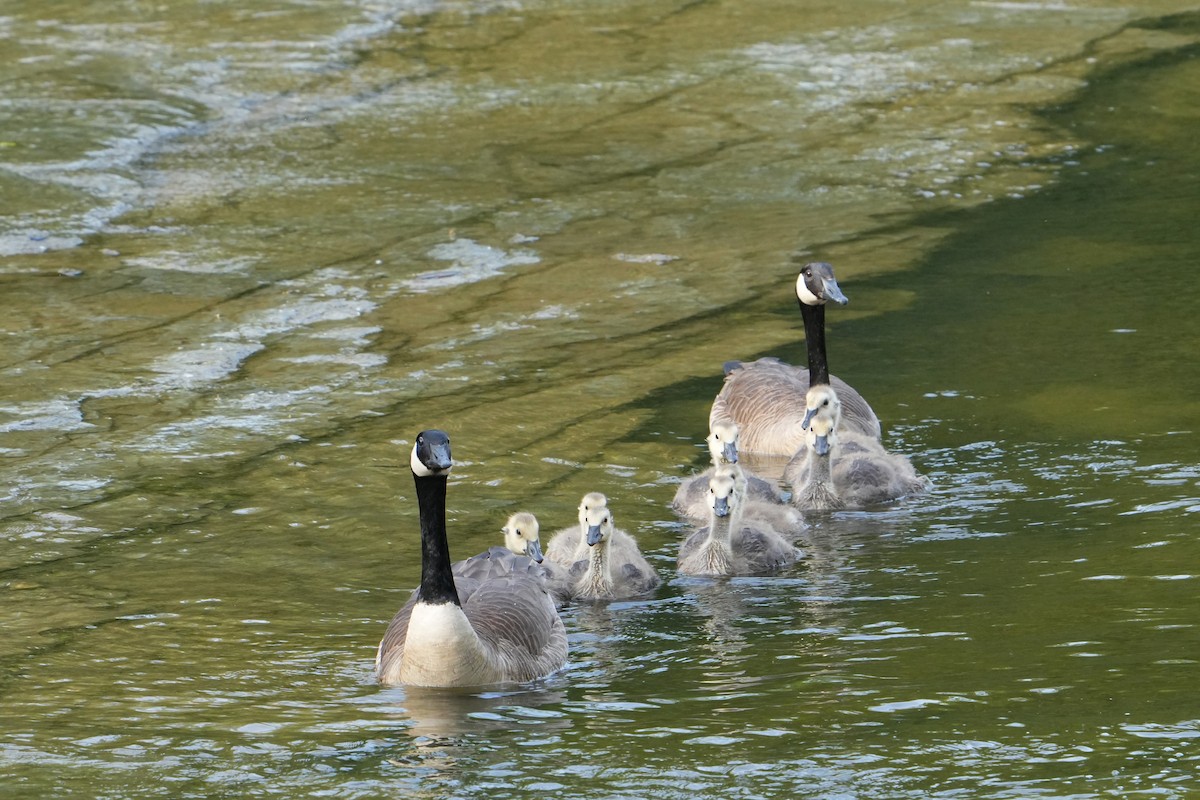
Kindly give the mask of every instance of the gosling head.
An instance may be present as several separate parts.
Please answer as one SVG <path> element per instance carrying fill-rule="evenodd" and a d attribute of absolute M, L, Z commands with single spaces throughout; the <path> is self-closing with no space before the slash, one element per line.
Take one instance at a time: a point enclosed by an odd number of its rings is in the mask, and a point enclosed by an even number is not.
<path fill-rule="evenodd" d="M 841 417 L 841 403 L 835 391 L 828 385 L 818 385 L 809 389 L 806 395 L 806 412 L 801 426 L 806 430 L 806 440 L 810 448 L 819 455 L 828 455 L 835 441 L 835 431 Z"/>
<path fill-rule="evenodd" d="M 841 291 L 834 276 L 832 265 L 825 262 L 811 262 L 802 267 L 796 282 L 796 294 L 800 303 L 810 306 L 824 305 L 828 300 L 845 306 L 849 299 Z"/>
<path fill-rule="evenodd" d="M 418 435 L 410 457 L 410 464 L 413 474 L 420 477 L 448 474 L 452 466 L 449 436 L 443 430 L 431 429 L 422 432 Z"/>
<path fill-rule="evenodd" d="M 585 524 L 585 517 L 590 510 L 594 508 L 603 508 L 607 507 L 607 499 L 605 495 L 599 492 L 591 492 L 584 495 L 578 508 L 578 518 L 581 525 Z"/>
<path fill-rule="evenodd" d="M 725 464 L 717 467 L 710 478 L 709 483 L 708 504 L 714 515 L 718 517 L 725 517 L 730 515 L 737 502 L 736 495 L 740 469 L 733 464 Z"/>
<path fill-rule="evenodd" d="M 533 514 L 526 512 L 519 512 L 510 516 L 502 529 L 505 539 L 505 546 L 514 553 L 526 556 L 538 563 L 542 563 L 543 555 L 540 545 L 540 524 Z"/>
<path fill-rule="evenodd" d="M 706 440 L 713 464 L 732 463 L 738 463 L 738 452 L 737 448 L 739 432 L 738 426 L 731 421 L 718 421 L 712 425 L 710 432 Z"/>
<path fill-rule="evenodd" d="M 602 542 L 608 542 L 614 530 L 614 523 L 612 514 L 606 506 L 590 508 L 585 517 L 586 533 L 586 542 L 589 547 L 593 547 Z"/>

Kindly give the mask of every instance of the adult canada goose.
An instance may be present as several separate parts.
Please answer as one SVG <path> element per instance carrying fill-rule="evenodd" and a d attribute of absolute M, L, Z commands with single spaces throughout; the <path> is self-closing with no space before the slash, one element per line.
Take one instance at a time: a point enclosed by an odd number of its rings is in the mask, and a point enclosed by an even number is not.
<path fill-rule="evenodd" d="M 708 500 L 708 482 L 715 468 L 722 464 L 738 463 L 739 430 L 737 425 L 728 419 L 713 423 L 706 441 L 713 467 L 684 480 L 679 487 L 672 501 L 672 507 L 678 514 L 697 522 L 708 520 L 709 513 Z M 773 484 L 742 469 L 746 474 L 748 498 L 753 503 L 783 504 L 783 500 Z"/>
<path fill-rule="evenodd" d="M 825 305 L 829 300 L 843 305 L 849 301 L 838 286 L 830 264 L 823 262 L 814 262 L 803 266 L 796 282 L 796 293 L 805 328 L 808 368 L 796 367 L 769 357 L 748 363 L 734 362 L 727 363 L 725 381 L 710 410 L 710 426 L 720 420 L 733 420 L 740 428 L 740 447 L 748 452 L 790 456 L 805 444 L 805 433 L 802 424 L 806 391 L 813 385 L 832 384 L 840 394 L 844 408 L 841 427 L 879 440 L 881 428 L 878 418 L 865 399 L 841 379 L 829 374 L 824 331 Z"/>
<path fill-rule="evenodd" d="M 603 493 L 591 492 L 584 495 L 578 508 L 578 525 L 560 529 L 550 539 L 545 551 L 545 559 L 570 569 L 577 561 L 588 558 L 589 547 L 586 540 L 588 531 L 587 515 L 592 509 L 607 507 L 607 498 Z M 624 550 L 629 549 L 637 550 L 636 541 L 625 531 L 616 529 L 611 539 L 610 546 Z"/>
<path fill-rule="evenodd" d="M 452 465 L 449 438 L 442 430 L 427 430 L 418 435 L 410 457 L 419 510 L 422 548 L 421 585 L 390 622 L 376 653 L 376 672 L 381 683 L 432 686 L 472 686 L 527 681 L 550 674 L 563 666 L 567 656 L 566 632 L 547 589 L 543 571 L 534 561 L 498 546 L 453 566 L 450 559 L 445 512 L 447 477 Z"/>
<path fill-rule="evenodd" d="M 618 549 L 611 546 L 615 530 L 612 513 L 606 506 L 591 508 L 586 515 L 588 558 L 577 561 L 570 570 L 573 585 L 572 598 L 582 600 L 610 600 L 641 596 L 650 593 L 661 582 L 659 577 L 634 543 L 632 547 Z"/>
<path fill-rule="evenodd" d="M 545 560 L 540 545 L 540 525 L 534 514 L 527 512 L 519 512 L 510 516 L 502 530 L 505 537 L 505 546 L 511 551 L 520 555 L 525 555 L 541 565 L 546 577 L 549 591 L 556 607 L 560 607 L 571 598 L 572 582 L 568 570 L 557 563 Z"/>
<path fill-rule="evenodd" d="M 716 468 L 709 482 L 710 519 L 708 526 L 693 533 L 682 544 L 677 562 L 679 573 L 695 575 L 737 575 L 765 573 L 793 563 L 797 556 L 796 550 L 779 532 L 763 523 L 752 520 L 742 521 L 741 506 L 744 500 L 744 478 L 736 465 L 723 465 Z"/>
<path fill-rule="evenodd" d="M 793 486 L 792 503 L 804 510 L 835 510 L 841 508 L 862 508 L 888 502 L 925 490 L 928 481 L 917 474 L 908 459 L 901 455 L 889 452 L 875 439 L 838 428 L 842 407 L 837 393 L 830 385 L 817 385 L 807 392 L 805 425 L 809 428 L 805 447 L 796 454 L 784 470 L 784 480 Z"/>

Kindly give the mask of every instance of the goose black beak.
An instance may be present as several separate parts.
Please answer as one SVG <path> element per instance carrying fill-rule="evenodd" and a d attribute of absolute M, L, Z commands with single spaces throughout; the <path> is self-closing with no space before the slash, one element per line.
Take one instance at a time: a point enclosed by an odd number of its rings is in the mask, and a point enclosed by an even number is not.
<path fill-rule="evenodd" d="M 841 290 L 833 276 L 829 275 L 823 279 L 820 296 L 827 301 L 832 301 L 841 305 L 847 305 L 848 299 Z"/>

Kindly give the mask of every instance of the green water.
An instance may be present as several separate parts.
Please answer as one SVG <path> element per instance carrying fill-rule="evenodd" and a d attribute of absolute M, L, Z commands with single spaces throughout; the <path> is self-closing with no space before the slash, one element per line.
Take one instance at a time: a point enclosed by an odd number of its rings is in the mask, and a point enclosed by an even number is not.
<path fill-rule="evenodd" d="M 1068 797 L 1191 796 L 1197 787 L 1197 546 L 1191 531 L 1200 502 L 1195 300 L 1200 24 L 1186 3 L 1060 7 L 1022 3 L 670 4 L 229 4 L 85 5 L 43 2 L 6 8 L 0 56 L 9 102 L 0 118 L 0 378 L 0 693 L 0 795 L 16 797 Z M 703 428 L 724 360 L 770 354 L 802 362 L 801 326 L 789 288 L 799 259 L 831 259 L 852 304 L 829 312 L 830 361 L 879 411 L 889 446 L 910 455 L 936 488 L 887 511 L 811 518 L 803 562 L 779 576 L 712 581 L 676 577 L 673 559 L 685 529 L 667 509 L 677 481 L 701 465 Z M 459 460 L 449 492 L 453 552 L 461 557 L 493 544 L 508 512 L 532 509 L 549 531 L 568 523 L 583 492 L 601 490 L 666 581 L 653 599 L 565 610 L 572 660 L 544 683 L 482 693 L 380 689 L 371 673 L 375 644 L 420 572 L 407 443 L 433 424 L 451 431 Z"/>

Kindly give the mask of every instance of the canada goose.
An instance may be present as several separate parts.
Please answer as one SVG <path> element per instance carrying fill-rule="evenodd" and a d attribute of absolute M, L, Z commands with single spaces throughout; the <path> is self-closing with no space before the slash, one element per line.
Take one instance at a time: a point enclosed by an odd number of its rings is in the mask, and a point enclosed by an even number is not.
<path fill-rule="evenodd" d="M 817 385 L 807 392 L 805 422 L 808 429 L 805 447 L 796 454 L 784 470 L 784 479 L 793 486 L 792 503 L 799 508 L 809 510 L 835 510 L 841 508 L 861 508 L 891 501 L 907 495 L 924 491 L 927 481 L 918 475 L 906 457 L 886 451 L 878 440 L 837 427 L 843 409 L 837 393 L 830 385 Z"/>
<path fill-rule="evenodd" d="M 452 466 L 449 437 L 441 430 L 427 430 L 418 435 L 410 457 L 419 510 L 422 548 L 421 585 L 390 622 L 376 653 L 376 670 L 380 683 L 434 686 L 470 686 L 527 681 L 550 674 L 564 665 L 568 654 L 565 630 L 548 592 L 542 570 L 534 561 L 499 546 L 452 566 L 447 538 L 445 508 L 447 477 Z"/>
<path fill-rule="evenodd" d="M 708 520 L 708 481 L 717 465 L 739 462 L 738 451 L 739 430 L 737 425 L 729 420 L 721 420 L 713 423 L 706 441 L 713 466 L 701 473 L 685 479 L 677 490 L 672 502 L 672 507 L 678 514 L 697 522 Z M 774 486 L 764 479 L 746 472 L 748 498 L 751 502 L 758 503 L 782 504 L 782 499 Z"/>
<path fill-rule="evenodd" d="M 836 394 L 829 392 L 825 397 L 818 394 L 823 387 L 814 387 L 808 394 L 809 406 L 806 416 L 807 424 L 805 449 L 795 455 L 785 468 L 784 478 L 792 485 L 791 502 L 799 508 L 810 511 L 831 511 L 845 508 L 845 502 L 835 491 L 832 476 L 831 441 L 836 423 L 836 413 L 817 413 L 821 410 L 837 403 Z"/>
<path fill-rule="evenodd" d="M 540 526 L 536 516 L 528 512 L 519 512 L 510 516 L 502 530 L 505 537 L 505 546 L 514 553 L 527 556 L 539 564 L 545 573 L 550 594 L 557 608 L 563 606 L 570 598 L 572 585 L 569 573 L 563 566 L 544 559 L 540 544 Z"/>
<path fill-rule="evenodd" d="M 744 478 L 736 465 L 721 465 L 715 469 L 709 483 L 710 520 L 708 526 L 692 533 L 682 544 L 677 563 L 679 573 L 696 575 L 736 575 L 765 573 L 796 561 L 797 551 L 779 532 L 759 521 L 742 521 L 741 508 L 744 497 Z"/>
<path fill-rule="evenodd" d="M 550 539 L 545 551 L 545 559 L 570 569 L 577 561 L 588 558 L 589 547 L 586 540 L 588 531 L 587 514 L 593 509 L 607 507 L 607 498 L 603 493 L 591 492 L 584 495 L 578 508 L 578 525 L 560 529 Z M 611 537 L 610 546 L 624 550 L 631 548 L 636 551 L 637 546 L 631 535 L 617 528 Z"/>
<path fill-rule="evenodd" d="M 528 512 L 519 512 L 510 516 L 502 528 L 505 538 L 505 546 L 514 553 L 527 556 L 536 562 L 541 563 L 543 559 L 539 538 L 540 526 L 536 516 Z"/>
<path fill-rule="evenodd" d="M 727 363 L 725 381 L 710 410 L 710 425 L 721 420 L 732 420 L 739 425 L 741 447 L 748 452 L 790 456 L 805 444 L 805 434 L 802 424 L 805 395 L 811 385 L 832 384 L 841 396 L 844 407 L 841 429 L 855 431 L 876 439 L 881 438 L 881 427 L 877 416 L 865 399 L 842 380 L 829 374 L 825 343 L 824 321 L 826 301 L 845 304 L 849 301 L 838 286 L 830 264 L 823 262 L 812 262 L 803 267 L 796 281 L 796 293 L 805 328 L 808 368 L 796 367 L 767 356 L 750 363 L 733 362 Z"/>
<path fill-rule="evenodd" d="M 611 546 L 615 530 L 612 512 L 605 506 L 591 508 L 586 515 L 588 557 L 576 562 L 571 568 L 570 573 L 573 583 L 572 598 L 583 600 L 610 600 L 641 596 L 650 593 L 660 582 L 660 578 L 638 549 L 634 541 L 630 547 L 617 549 Z"/>

